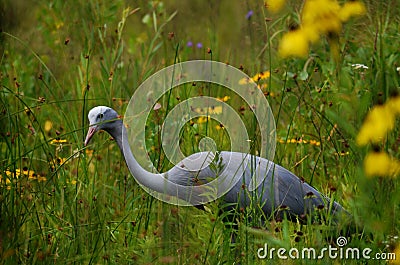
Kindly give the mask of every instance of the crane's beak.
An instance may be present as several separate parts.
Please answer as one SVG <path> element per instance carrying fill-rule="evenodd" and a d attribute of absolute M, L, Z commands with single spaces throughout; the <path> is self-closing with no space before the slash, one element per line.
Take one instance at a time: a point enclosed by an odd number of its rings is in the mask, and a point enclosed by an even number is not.
<path fill-rule="evenodd" d="M 90 140 L 97 131 L 97 127 L 95 124 L 94 126 L 90 126 L 88 132 L 86 136 L 86 138 L 84 142 L 84 146 L 88 146 L 86 145 L 88 144 Z"/>

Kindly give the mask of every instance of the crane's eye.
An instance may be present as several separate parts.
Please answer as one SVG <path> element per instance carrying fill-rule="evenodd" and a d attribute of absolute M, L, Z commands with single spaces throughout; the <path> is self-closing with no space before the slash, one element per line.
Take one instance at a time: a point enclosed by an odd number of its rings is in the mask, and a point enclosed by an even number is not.
<path fill-rule="evenodd" d="M 99 113 L 101 114 L 98 114 L 97 119 L 102 119 L 103 117 L 103 113 Z"/>

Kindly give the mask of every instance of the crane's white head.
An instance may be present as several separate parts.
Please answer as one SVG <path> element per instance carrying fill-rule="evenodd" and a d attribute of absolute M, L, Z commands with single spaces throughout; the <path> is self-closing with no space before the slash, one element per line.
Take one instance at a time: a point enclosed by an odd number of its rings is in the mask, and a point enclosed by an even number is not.
<path fill-rule="evenodd" d="M 95 133 L 100 130 L 104 130 L 110 133 L 116 126 L 115 122 L 122 122 L 119 120 L 119 116 L 116 111 L 109 107 L 105 106 L 99 106 L 92 108 L 89 112 L 88 116 L 89 122 L 89 128 L 84 144 L 86 146 Z"/>

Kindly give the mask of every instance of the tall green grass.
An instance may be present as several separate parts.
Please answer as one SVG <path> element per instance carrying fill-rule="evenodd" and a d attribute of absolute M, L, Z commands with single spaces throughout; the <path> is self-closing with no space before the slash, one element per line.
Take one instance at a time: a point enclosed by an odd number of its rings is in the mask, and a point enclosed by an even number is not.
<path fill-rule="evenodd" d="M 0 172 L 0 259 L 3 264 L 48 264 L 53 263 L 82 264 L 269 264 L 269 260 L 258 260 L 257 250 L 265 244 L 276 247 L 328 247 L 340 234 L 338 227 L 327 222 L 304 225 L 283 220 L 261 223 L 256 205 L 247 211 L 240 209 L 231 213 L 238 226 L 218 210 L 225 206 L 218 202 L 208 204 L 205 212 L 189 207 L 178 207 L 160 202 L 149 195 L 137 185 L 127 169 L 117 146 L 106 133 L 100 133 L 88 148 L 82 146 L 87 127 L 87 112 L 94 105 L 109 105 L 122 114 L 135 90 L 147 77 L 166 66 L 191 59 L 210 59 L 229 63 L 252 76 L 261 71 L 271 71 L 271 78 L 261 81 L 262 89 L 270 104 L 276 119 L 278 141 L 275 160 L 344 206 L 353 216 L 357 229 L 348 235 L 349 246 L 363 248 L 370 247 L 375 252 L 392 252 L 398 243 L 399 219 L 397 213 L 399 209 L 398 178 L 365 178 L 362 169 L 363 156 L 373 147 L 359 148 L 354 140 L 368 110 L 374 105 L 383 102 L 399 89 L 398 24 L 397 1 L 365 1 L 369 14 L 344 26 L 340 44 L 341 56 L 339 61 L 332 60 L 326 40 L 314 46 L 309 59 L 280 59 L 276 52 L 280 37 L 294 23 L 299 23 L 299 3 L 292 1 L 281 14 L 273 15 L 265 9 L 262 1 L 231 2 L 173 1 L 164 2 L 130 1 L 117 0 L 111 3 L 96 1 L 48 2 L 40 1 L 33 7 L 22 1 L 6 1 L 1 8 L 19 15 L 17 24 L 4 22 L 0 38 L 1 47 Z M 163 172 L 171 166 L 161 150 L 160 127 L 167 112 L 182 101 L 195 95 L 229 96 L 227 103 L 235 107 L 243 118 L 254 139 L 258 139 L 258 128 L 248 107 L 231 93 L 217 86 L 199 83 L 185 85 L 172 90 L 160 100 L 161 109 L 151 113 L 147 126 L 146 137 L 149 154 L 155 166 Z M 201 123 L 194 119 L 181 130 L 181 147 L 185 154 L 197 152 L 200 139 L 206 135 L 215 138 L 221 150 L 229 148 L 227 137 L 214 120 Z M 398 125 L 380 147 L 398 158 Z M 293 260 L 293 264 L 309 264 L 336 263 L 326 260 Z M 353 63 L 364 63 L 369 69 L 354 69 Z M 366 261 L 346 260 L 350 264 L 362 264 Z M 255 11 L 249 20 L 245 17 L 249 10 Z M 275 264 L 288 262 L 276 259 Z M 202 48 L 195 47 L 202 42 Z"/>

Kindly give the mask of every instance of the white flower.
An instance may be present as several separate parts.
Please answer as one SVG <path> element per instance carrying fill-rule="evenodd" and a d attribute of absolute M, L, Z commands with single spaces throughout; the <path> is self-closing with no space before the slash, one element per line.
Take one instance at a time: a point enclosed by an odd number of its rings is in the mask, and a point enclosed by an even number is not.
<path fill-rule="evenodd" d="M 364 69 L 368 69 L 369 67 L 363 64 L 352 64 L 351 66 L 355 68 L 353 69 L 360 69 L 360 68 Z"/>

